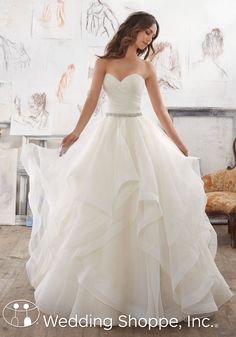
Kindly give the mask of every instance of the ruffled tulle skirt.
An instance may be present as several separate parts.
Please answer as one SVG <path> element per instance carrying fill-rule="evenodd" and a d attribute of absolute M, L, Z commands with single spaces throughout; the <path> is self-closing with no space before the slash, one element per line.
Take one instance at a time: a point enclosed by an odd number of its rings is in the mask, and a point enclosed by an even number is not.
<path fill-rule="evenodd" d="M 160 127 L 144 116 L 130 118 L 104 117 L 97 122 L 86 127 L 79 138 L 62 158 L 58 156 L 58 149 L 48 149 L 32 144 L 26 144 L 22 149 L 21 160 L 30 178 L 29 200 L 33 216 L 33 225 L 29 248 L 30 257 L 27 262 L 26 268 L 31 285 L 35 288 L 35 304 L 45 313 L 67 317 L 91 315 L 102 318 L 111 317 L 115 326 L 121 314 L 130 315 L 137 318 L 164 317 L 168 319 L 174 317 L 181 321 L 189 315 L 213 313 L 233 295 L 214 261 L 217 245 L 216 233 L 211 225 L 205 212 L 206 197 L 202 180 L 194 168 L 195 157 L 186 157 L 182 153 Z"/>

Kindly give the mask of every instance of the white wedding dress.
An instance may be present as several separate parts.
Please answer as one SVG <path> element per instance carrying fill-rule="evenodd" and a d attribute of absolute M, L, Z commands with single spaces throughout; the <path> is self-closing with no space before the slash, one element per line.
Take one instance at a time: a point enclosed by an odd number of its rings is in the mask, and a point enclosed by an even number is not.
<path fill-rule="evenodd" d="M 218 240 L 205 212 L 206 196 L 202 179 L 193 167 L 196 157 L 186 157 L 160 127 L 140 111 L 141 96 L 145 86 L 143 77 L 136 73 L 128 75 L 121 81 L 107 72 L 104 79 L 103 87 L 108 97 L 108 113 L 91 126 L 86 127 L 79 138 L 62 157 L 58 157 L 59 149 L 46 149 L 31 143 L 22 146 L 21 161 L 30 177 L 29 200 L 33 215 L 33 225 L 29 248 L 30 257 L 26 265 L 28 276 L 31 284 L 35 289 L 35 303 L 42 312 L 69 318 L 90 315 L 103 318 L 112 317 L 113 325 L 117 324 L 119 315 L 123 314 L 138 318 L 169 318 L 174 317 L 181 321 L 189 315 L 208 314 L 216 312 L 221 305 L 234 296 L 214 262 Z"/>

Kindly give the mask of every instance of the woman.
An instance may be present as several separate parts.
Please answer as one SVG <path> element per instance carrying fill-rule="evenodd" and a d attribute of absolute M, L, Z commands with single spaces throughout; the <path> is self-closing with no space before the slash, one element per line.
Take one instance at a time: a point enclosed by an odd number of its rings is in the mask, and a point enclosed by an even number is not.
<path fill-rule="evenodd" d="M 205 213 L 206 197 L 202 180 L 192 167 L 195 158 L 188 157 L 188 151 L 176 132 L 162 101 L 154 68 L 150 62 L 146 61 L 154 39 L 158 36 L 159 28 L 157 21 L 152 15 L 144 12 L 135 12 L 124 21 L 106 48 L 105 55 L 97 58 L 91 87 L 75 130 L 63 139 L 61 152 L 66 154 L 56 158 L 53 151 L 29 143 L 23 148 L 22 161 L 30 177 L 30 203 L 34 218 L 30 246 L 30 257 L 26 266 L 31 285 L 35 288 L 35 299 L 38 306 L 43 312 L 70 317 L 98 317 L 102 320 L 110 317 L 113 325 L 119 324 L 119 317 L 123 314 L 138 318 L 176 318 L 179 322 L 190 316 L 211 315 L 233 295 L 214 262 L 216 251 L 216 234 Z M 108 112 L 95 126 L 85 127 L 95 109 L 103 85 L 108 98 Z M 165 131 L 141 113 L 140 98 L 146 85 L 153 108 Z M 139 58 L 145 53 L 144 59 Z"/>

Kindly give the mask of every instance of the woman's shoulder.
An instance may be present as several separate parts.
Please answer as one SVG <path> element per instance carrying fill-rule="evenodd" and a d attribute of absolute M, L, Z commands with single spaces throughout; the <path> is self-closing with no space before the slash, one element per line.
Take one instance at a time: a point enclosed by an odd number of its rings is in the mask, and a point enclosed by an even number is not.
<path fill-rule="evenodd" d="M 146 75 L 145 77 L 148 78 L 151 74 L 155 73 L 155 68 L 151 61 L 147 59 L 145 60 L 141 60 L 142 63 L 144 68 L 144 71 Z"/>
<path fill-rule="evenodd" d="M 141 60 L 143 64 L 146 69 L 150 70 L 154 68 L 154 66 L 150 60 L 146 59 L 145 60 Z"/>
<path fill-rule="evenodd" d="M 110 60 L 105 58 L 100 58 L 98 57 L 95 62 L 95 69 L 100 70 L 100 71 L 105 73 L 107 70 L 108 65 L 110 64 Z"/>
<path fill-rule="evenodd" d="M 103 67 L 106 66 L 106 65 L 108 61 L 107 59 L 98 57 L 97 58 L 95 62 L 95 66 Z"/>

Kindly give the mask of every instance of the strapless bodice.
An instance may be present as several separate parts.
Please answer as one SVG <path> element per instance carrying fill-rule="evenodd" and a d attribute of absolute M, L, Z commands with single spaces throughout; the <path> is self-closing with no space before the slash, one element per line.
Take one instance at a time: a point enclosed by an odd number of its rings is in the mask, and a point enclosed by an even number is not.
<path fill-rule="evenodd" d="M 143 77 L 137 73 L 135 73 L 128 75 L 124 78 L 122 80 L 118 80 L 115 76 L 106 72 L 103 84 L 104 91 L 106 92 L 108 100 L 107 113 L 113 114 L 128 115 L 137 115 L 141 113 L 141 99 L 145 81 Z"/>

